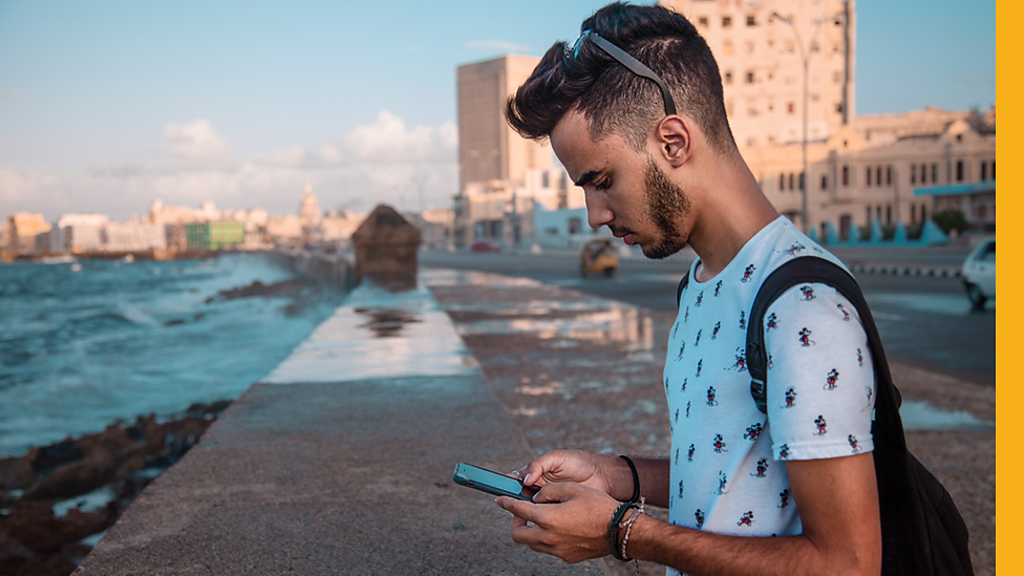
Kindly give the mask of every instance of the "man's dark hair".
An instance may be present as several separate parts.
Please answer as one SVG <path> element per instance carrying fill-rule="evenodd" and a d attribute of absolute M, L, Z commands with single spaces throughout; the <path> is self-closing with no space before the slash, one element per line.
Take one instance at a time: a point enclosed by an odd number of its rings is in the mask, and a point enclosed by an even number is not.
<path fill-rule="evenodd" d="M 544 56 L 529 78 L 506 103 L 506 116 L 511 126 L 524 137 L 534 139 L 546 138 L 569 111 L 580 111 L 589 123 L 592 136 L 596 141 L 614 132 L 619 134 L 636 150 L 642 150 L 651 128 L 665 114 L 662 96 L 654 81 L 636 75 L 587 38 L 580 43 L 578 52 L 573 54 L 563 41 L 555 43 Z M 686 17 L 660 6 L 636 6 L 617 2 L 605 6 L 583 22 L 580 30 L 596 33 L 624 50 L 659 75 L 668 84 L 680 114 L 694 119 L 716 151 L 725 152 L 735 147 L 724 107 L 722 83 L 717 64 L 705 41 Z"/>

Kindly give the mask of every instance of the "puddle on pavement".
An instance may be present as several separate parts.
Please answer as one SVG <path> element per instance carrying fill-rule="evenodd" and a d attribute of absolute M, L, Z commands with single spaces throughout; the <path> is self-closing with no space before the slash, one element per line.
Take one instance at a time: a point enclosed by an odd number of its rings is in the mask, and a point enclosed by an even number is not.
<path fill-rule="evenodd" d="M 632 351 L 649 351 L 654 349 L 654 333 L 653 320 L 650 316 L 642 314 L 635 308 L 613 305 L 608 310 L 579 314 L 570 318 L 522 318 L 496 319 L 463 323 L 458 326 L 459 333 L 464 336 L 503 334 L 532 334 L 541 339 L 553 341 L 546 347 L 557 348 L 576 347 L 572 340 L 583 340 L 624 343 Z"/>
<path fill-rule="evenodd" d="M 397 337 L 401 335 L 403 327 L 407 324 L 422 322 L 422 319 L 406 310 L 387 308 L 355 308 L 354 312 L 368 316 L 370 320 L 356 327 L 369 329 L 377 338 Z"/>
<path fill-rule="evenodd" d="M 527 278 L 508 276 L 502 274 L 465 270 L 432 268 L 419 270 L 420 281 L 428 286 L 457 286 L 480 285 L 491 287 L 509 287 L 540 286 L 544 285 L 539 281 Z"/>
<path fill-rule="evenodd" d="M 983 431 L 994 431 L 995 427 L 993 422 L 980 420 L 966 411 L 947 411 L 939 409 L 924 401 L 916 401 L 904 400 L 900 409 L 900 414 L 905 430 L 960 430 Z"/>
<path fill-rule="evenodd" d="M 478 368 L 453 326 L 449 317 L 438 305 L 431 292 L 422 285 L 408 292 L 392 293 L 367 283 L 351 292 L 345 302 L 303 342 L 294 350 L 290 356 L 260 382 L 271 384 L 337 382 L 386 377 L 461 375 L 475 373 Z"/>
<path fill-rule="evenodd" d="M 515 318 L 482 320 L 460 323 L 457 328 L 461 336 L 472 336 L 502 334 L 532 334 L 548 343 L 541 345 L 548 348 L 575 348 L 581 340 L 625 343 L 630 351 L 650 351 L 654 349 L 654 321 L 649 315 L 641 314 L 637 307 L 609 300 L 583 296 L 567 300 L 543 300 L 535 299 L 524 302 L 501 303 L 492 301 L 485 304 L 455 303 L 445 307 L 450 311 L 479 311 L 501 316 L 516 316 Z M 444 269 L 421 270 L 421 277 L 428 286 L 484 285 L 489 287 L 502 286 L 543 286 L 538 281 L 489 273 Z M 523 318 L 523 316 L 544 316 L 557 312 L 578 312 L 571 317 L 553 318 Z"/>

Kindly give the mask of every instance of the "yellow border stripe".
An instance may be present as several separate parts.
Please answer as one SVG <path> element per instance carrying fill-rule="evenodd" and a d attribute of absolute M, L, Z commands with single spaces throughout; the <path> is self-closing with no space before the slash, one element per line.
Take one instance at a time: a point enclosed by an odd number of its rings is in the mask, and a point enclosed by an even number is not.
<path fill-rule="evenodd" d="M 1024 148 L 1021 143 L 1022 113 L 1013 97 L 1020 94 L 1022 67 L 1020 63 L 1024 53 L 1020 24 L 1024 19 L 1024 4 L 1018 0 L 996 0 L 996 99 L 1002 103 L 997 124 L 997 163 L 1003 167 L 999 177 L 1002 193 L 997 190 L 997 236 L 999 247 L 997 282 L 998 304 L 996 310 L 997 443 L 996 470 L 997 518 L 996 527 L 997 573 L 1011 574 L 1024 565 L 1020 560 L 1024 551 L 1017 538 L 1024 494 L 1021 438 L 1016 429 L 1015 421 L 1024 405 L 1021 400 L 1024 395 L 1024 353 L 1021 348 L 1024 343 L 1022 303 L 1016 290 L 1022 277 L 1019 255 L 1024 247 L 1024 239 L 1016 227 L 1015 218 L 1021 215 L 1021 174 L 1015 169 Z M 962 4 L 962 9 L 969 9 L 969 4 Z"/>

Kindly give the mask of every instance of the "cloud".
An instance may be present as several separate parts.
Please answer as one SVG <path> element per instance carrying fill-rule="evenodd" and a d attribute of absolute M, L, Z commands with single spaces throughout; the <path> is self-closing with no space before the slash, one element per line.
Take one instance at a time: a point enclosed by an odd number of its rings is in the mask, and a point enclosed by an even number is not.
<path fill-rule="evenodd" d="M 430 162 L 454 162 L 457 154 L 458 134 L 457 127 L 453 123 L 448 122 L 439 127 L 418 126 L 409 131 L 401 119 L 387 111 L 382 111 L 374 123 L 356 127 L 347 134 L 345 140 L 350 151 L 359 159 L 370 162 L 389 163 Z"/>
<path fill-rule="evenodd" d="M 20 210 L 42 213 L 49 221 L 70 212 L 101 212 L 116 220 L 147 212 L 151 202 L 160 198 L 165 204 L 198 206 L 203 201 L 214 201 L 219 208 L 244 209 L 259 206 L 277 214 L 296 214 L 305 183 L 310 182 L 322 208 L 347 208 L 367 212 L 379 203 L 389 203 L 401 210 L 449 206 L 458 184 L 457 149 L 458 133 L 454 123 L 409 128 L 401 118 L 383 110 L 373 122 L 357 127 L 331 141 L 313 147 L 291 146 L 245 157 L 229 155 L 227 139 L 215 131 L 209 121 L 201 119 L 182 124 L 170 123 L 164 127 L 163 141 L 157 152 L 118 162 L 88 165 L 77 171 L 41 172 L 0 166 L 0 204 L 6 209 L 0 218 Z"/>
<path fill-rule="evenodd" d="M 488 52 L 519 53 L 526 53 L 530 52 L 530 47 L 505 41 L 497 40 L 484 40 L 480 41 L 472 41 L 467 43 L 466 47 L 474 50 Z"/>
<path fill-rule="evenodd" d="M 176 124 L 170 123 L 165 126 L 164 133 L 166 142 L 164 152 L 174 157 L 201 160 L 213 160 L 222 158 L 227 155 L 228 148 L 227 141 L 213 129 L 209 121 L 204 119 L 198 119 L 186 124 Z"/>

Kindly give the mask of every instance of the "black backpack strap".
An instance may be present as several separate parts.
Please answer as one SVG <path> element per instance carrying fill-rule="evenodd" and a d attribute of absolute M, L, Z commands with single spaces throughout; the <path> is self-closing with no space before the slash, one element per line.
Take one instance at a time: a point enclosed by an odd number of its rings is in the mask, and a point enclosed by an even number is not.
<path fill-rule="evenodd" d="M 974 576 L 968 546 L 969 535 L 965 524 L 951 497 L 938 480 L 907 451 L 899 410 L 901 399 L 892 379 L 879 334 L 868 306 L 854 278 L 842 268 L 823 258 L 805 256 L 789 261 L 770 274 L 758 292 L 748 319 L 746 354 L 747 368 L 751 375 L 751 393 L 759 409 L 767 413 L 767 366 L 764 342 L 764 316 L 771 303 L 793 286 L 806 283 L 822 283 L 833 287 L 856 308 L 868 339 L 873 361 L 876 385 L 875 416 L 871 433 L 875 439 L 873 454 L 879 498 L 882 534 L 882 571 L 883 575 Z"/>
<path fill-rule="evenodd" d="M 899 414 L 900 396 L 893 383 L 881 340 L 869 308 L 856 281 L 846 270 L 826 259 L 810 256 L 796 258 L 784 264 L 771 273 L 760 288 L 748 317 L 746 352 L 746 363 L 751 376 L 751 393 L 758 408 L 762 413 L 767 413 L 767 357 L 765 352 L 763 323 L 768 307 L 785 292 L 796 285 L 810 283 L 822 283 L 833 287 L 851 303 L 858 312 L 869 342 L 876 374 L 876 419 L 874 428 L 878 428 L 902 453 L 906 451 L 902 425 Z"/>
<path fill-rule="evenodd" d="M 687 286 L 689 281 L 689 272 L 689 270 L 680 281 L 677 288 L 677 310 L 679 306 L 681 299 L 681 295 L 683 291 Z"/>

